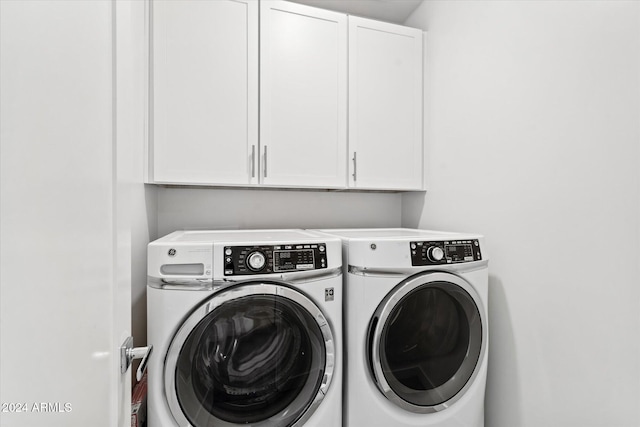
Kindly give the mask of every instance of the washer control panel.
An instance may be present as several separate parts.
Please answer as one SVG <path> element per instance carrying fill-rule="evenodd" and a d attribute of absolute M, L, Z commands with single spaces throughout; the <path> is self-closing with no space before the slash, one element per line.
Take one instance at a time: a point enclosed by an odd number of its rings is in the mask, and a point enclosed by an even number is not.
<path fill-rule="evenodd" d="M 315 243 L 311 244 L 299 244 L 264 246 L 224 246 L 224 276 L 241 275 L 264 274 L 298 271 L 304 271 L 327 268 L 326 243 Z"/>
<path fill-rule="evenodd" d="M 418 241 L 410 242 L 411 260 L 413 266 L 423 266 L 447 264 L 470 262 L 483 260 L 478 239 L 470 240 L 434 241 Z"/>

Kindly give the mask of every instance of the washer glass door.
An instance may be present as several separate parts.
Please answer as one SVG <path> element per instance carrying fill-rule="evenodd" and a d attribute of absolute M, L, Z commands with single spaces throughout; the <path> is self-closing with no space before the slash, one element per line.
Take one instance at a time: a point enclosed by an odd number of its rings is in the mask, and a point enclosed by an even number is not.
<path fill-rule="evenodd" d="M 479 306 L 480 298 L 471 285 L 458 276 L 446 273 L 429 273 L 409 278 L 397 286 L 379 306 L 370 326 L 369 339 L 370 366 L 378 387 L 392 402 L 409 411 L 421 413 L 433 412 L 444 409 L 460 397 L 465 389 L 469 387 L 480 363 L 486 344 Z"/>
<path fill-rule="evenodd" d="M 267 283 L 252 283 L 232 287 L 211 297 L 193 313 L 176 335 L 170 347 L 165 372 L 165 382 L 170 408 L 181 426 L 187 422 L 193 427 L 245 425 L 285 427 L 293 425 L 313 411 L 326 392 L 333 364 L 333 341 L 328 324 L 317 306 L 299 292 L 277 284 Z"/>

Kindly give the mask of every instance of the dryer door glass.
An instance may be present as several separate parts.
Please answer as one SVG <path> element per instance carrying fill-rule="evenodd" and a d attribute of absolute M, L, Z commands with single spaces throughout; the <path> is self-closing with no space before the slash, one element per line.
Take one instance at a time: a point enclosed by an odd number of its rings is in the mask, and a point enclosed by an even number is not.
<path fill-rule="evenodd" d="M 293 300 L 277 295 L 248 295 L 226 301 L 213 309 L 196 325 L 183 344 L 177 360 L 175 374 L 175 390 L 180 407 L 191 425 L 197 427 L 216 425 L 226 426 L 244 424 L 272 426 L 289 426 L 298 420 L 315 399 L 323 379 L 325 368 L 325 340 L 320 326 L 309 311 Z"/>
<path fill-rule="evenodd" d="M 463 389 L 472 376 L 480 358 L 482 345 L 482 325 L 478 307 L 469 293 L 456 284 L 443 281 L 424 283 L 417 282 L 410 290 L 403 289 L 404 295 L 384 313 L 379 319 L 382 323 L 370 331 L 379 331 L 377 369 L 384 376 L 383 381 L 388 387 L 385 394 L 389 395 L 401 405 L 416 412 L 425 412 L 423 408 L 434 407 L 450 400 Z M 376 367 L 371 365 L 375 375 Z"/>

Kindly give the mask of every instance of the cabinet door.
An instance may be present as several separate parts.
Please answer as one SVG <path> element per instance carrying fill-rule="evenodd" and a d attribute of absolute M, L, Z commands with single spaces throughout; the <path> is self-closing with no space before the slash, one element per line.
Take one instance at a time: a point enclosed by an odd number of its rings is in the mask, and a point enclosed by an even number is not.
<path fill-rule="evenodd" d="M 152 162 L 151 181 L 158 183 L 170 183 L 244 185 L 257 182 L 258 58 L 258 2 L 253 0 L 164 0 L 152 2 L 152 87 L 151 102 L 152 110 L 150 158 Z"/>
<path fill-rule="evenodd" d="M 261 176 L 263 184 L 278 186 L 341 188 L 346 187 L 346 177 L 347 149 L 346 145 L 347 95 L 347 15 L 282 1 L 261 1 L 261 55 L 260 140 L 262 161 Z"/>
<path fill-rule="evenodd" d="M 423 188 L 422 85 L 422 31 L 415 29 L 361 18 L 349 17 L 349 153 L 350 157 L 349 186 L 355 188 L 378 189 L 418 190 Z"/>

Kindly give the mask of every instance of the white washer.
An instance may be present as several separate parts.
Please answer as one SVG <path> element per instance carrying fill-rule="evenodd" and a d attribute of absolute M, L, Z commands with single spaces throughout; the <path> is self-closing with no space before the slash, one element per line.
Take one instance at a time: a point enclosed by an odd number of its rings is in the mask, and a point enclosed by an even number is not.
<path fill-rule="evenodd" d="M 325 427 L 341 425 L 342 397 L 342 285 L 341 244 L 339 239 L 300 230 L 256 230 L 252 231 L 177 231 L 148 245 L 148 342 L 155 347 L 148 363 L 148 427 L 192 426 Z"/>
<path fill-rule="evenodd" d="M 487 300 L 488 296 L 488 259 L 482 236 L 407 229 L 344 229 L 322 231 L 343 239 L 343 266 L 348 272 L 345 276 L 345 393 L 343 426 L 348 427 L 430 426 L 445 427 L 459 426 L 476 427 L 484 426 L 484 401 L 488 354 Z"/>

